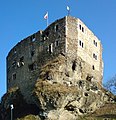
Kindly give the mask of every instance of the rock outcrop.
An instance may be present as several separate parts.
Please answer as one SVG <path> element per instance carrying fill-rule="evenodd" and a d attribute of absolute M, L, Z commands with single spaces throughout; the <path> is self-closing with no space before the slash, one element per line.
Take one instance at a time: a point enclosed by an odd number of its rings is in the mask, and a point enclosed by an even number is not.
<path fill-rule="evenodd" d="M 34 95 L 36 102 L 36 103 L 41 110 L 40 116 L 42 116 L 46 118 L 46 119 L 59 120 L 75 120 L 79 118 L 79 116 L 87 115 L 88 114 L 92 113 L 98 109 L 99 109 L 105 105 L 107 103 L 114 103 L 116 100 L 116 98 L 112 95 L 106 91 L 103 92 L 103 89 L 99 89 L 97 83 L 92 82 L 83 80 L 79 80 L 76 86 L 68 86 L 62 85 L 58 83 L 52 84 L 48 81 L 39 81 L 36 83 L 36 87 L 34 91 L 35 94 Z"/>

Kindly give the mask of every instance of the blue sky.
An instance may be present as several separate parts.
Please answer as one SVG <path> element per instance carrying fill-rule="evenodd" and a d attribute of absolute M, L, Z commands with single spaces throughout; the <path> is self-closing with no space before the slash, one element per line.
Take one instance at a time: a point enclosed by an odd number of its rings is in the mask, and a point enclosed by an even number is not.
<path fill-rule="evenodd" d="M 61 18 L 67 15 L 66 5 L 70 6 L 71 14 L 71 16 L 77 17 L 81 19 L 95 34 L 101 41 L 103 45 L 103 49 L 104 71 L 104 82 L 105 82 L 109 79 L 116 74 L 116 43 L 116 0 L 56 0 L 58 1 L 52 0 L 1 0 L 0 3 L 0 42 L 1 40 L 0 47 L 0 98 L 6 91 L 6 57 L 11 48 L 15 45 L 21 40 L 30 35 L 38 31 L 39 30 L 44 30 L 46 27 L 46 22 L 43 17 L 48 10 L 49 14 L 49 23 L 51 23 L 57 19 Z"/>

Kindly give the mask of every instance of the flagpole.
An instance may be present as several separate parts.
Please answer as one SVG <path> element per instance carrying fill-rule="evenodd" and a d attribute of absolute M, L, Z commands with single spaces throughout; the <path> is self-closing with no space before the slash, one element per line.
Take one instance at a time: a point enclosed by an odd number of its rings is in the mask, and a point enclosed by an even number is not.
<path fill-rule="evenodd" d="M 47 20 L 47 28 L 48 26 L 48 16 L 46 22 Z"/>
<path fill-rule="evenodd" d="M 70 10 L 68 10 L 68 17 L 70 14 Z"/>

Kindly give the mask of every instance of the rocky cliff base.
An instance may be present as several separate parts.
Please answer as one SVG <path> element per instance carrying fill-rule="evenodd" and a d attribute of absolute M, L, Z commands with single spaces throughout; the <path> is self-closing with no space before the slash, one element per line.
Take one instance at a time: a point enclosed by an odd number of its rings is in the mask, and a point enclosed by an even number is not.
<path fill-rule="evenodd" d="M 1 108 L 1 114 L 2 120 L 9 120 L 10 118 L 10 104 L 14 104 L 13 115 L 16 120 L 72 120 L 85 119 L 85 118 L 89 120 L 93 119 L 108 118 L 116 118 L 116 97 L 107 91 L 106 91 L 102 88 L 98 87 L 98 83 L 88 81 L 84 80 L 80 80 L 78 81 L 76 86 L 70 86 L 64 85 L 57 83 L 52 84 L 51 82 L 46 80 L 42 81 L 43 80 L 38 80 L 35 86 L 35 88 L 33 92 L 33 103 L 31 104 L 27 104 L 25 100 L 24 100 L 19 88 L 15 88 L 10 91 L 6 94 L 4 96 L 2 99 Z"/>

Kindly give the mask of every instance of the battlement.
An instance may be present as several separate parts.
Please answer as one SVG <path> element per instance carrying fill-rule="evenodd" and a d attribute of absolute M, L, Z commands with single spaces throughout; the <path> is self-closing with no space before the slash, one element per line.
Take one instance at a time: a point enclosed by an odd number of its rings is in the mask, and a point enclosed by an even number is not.
<path fill-rule="evenodd" d="M 47 62 L 52 60 L 62 53 L 73 61 L 78 58 L 82 58 L 81 59 L 86 62 L 82 65 L 84 76 L 87 76 L 87 74 L 91 74 L 99 81 L 97 82 L 101 82 L 103 74 L 103 70 L 102 51 L 102 46 L 100 41 L 94 34 L 80 19 L 68 16 L 64 17 L 64 18 L 57 20 L 50 25 L 43 31 L 37 31 L 39 32 L 33 34 L 21 41 L 15 46 L 12 48 L 7 57 L 7 89 L 9 89 L 15 86 L 16 86 L 20 87 L 22 91 L 27 91 L 26 95 L 27 93 L 28 95 L 28 88 L 32 88 L 33 87 L 36 80 L 38 79 L 40 70 L 42 66 L 46 64 Z M 86 79 L 83 77 L 81 75 L 79 79 Z"/>

